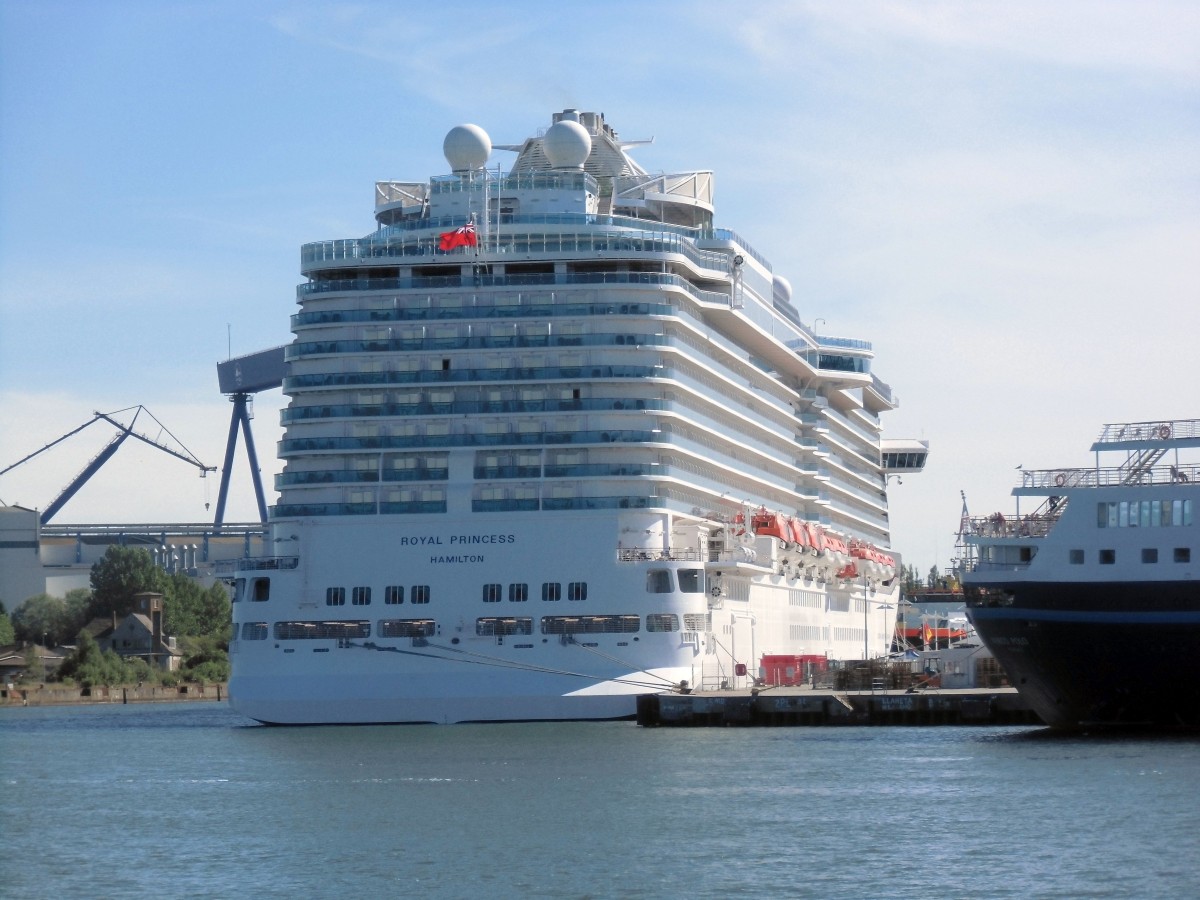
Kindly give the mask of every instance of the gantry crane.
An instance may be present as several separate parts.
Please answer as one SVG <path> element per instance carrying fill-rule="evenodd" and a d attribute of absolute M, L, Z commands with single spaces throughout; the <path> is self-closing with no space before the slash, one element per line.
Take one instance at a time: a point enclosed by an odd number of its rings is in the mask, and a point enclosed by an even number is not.
<path fill-rule="evenodd" d="M 217 469 L 205 465 L 188 450 L 144 407 L 140 405 L 109 413 L 95 412 L 94 417 L 85 423 L 0 471 L 2 475 L 53 447 L 98 421 L 102 420 L 115 426 L 120 431 L 105 447 L 47 507 L 40 516 L 41 525 L 47 524 L 53 517 L 114 454 L 124 441 L 131 436 L 190 464 L 198 468 L 203 478 Z M 143 412 L 158 424 L 161 432 L 167 433 L 185 452 L 180 452 L 132 429 Z M 131 409 L 135 410 L 132 421 L 126 426 L 112 417 L 127 412 Z"/>

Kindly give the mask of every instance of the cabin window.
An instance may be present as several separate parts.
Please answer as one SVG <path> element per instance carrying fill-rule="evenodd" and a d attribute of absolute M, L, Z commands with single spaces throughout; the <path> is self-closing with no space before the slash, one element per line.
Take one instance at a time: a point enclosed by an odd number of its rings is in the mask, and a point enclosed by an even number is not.
<path fill-rule="evenodd" d="M 561 600 L 561 583 L 542 583 L 541 594 L 542 600 L 548 602 L 553 602 Z"/>
<path fill-rule="evenodd" d="M 1173 550 L 1173 561 L 1177 563 L 1186 563 L 1190 562 L 1191 558 L 1190 548 L 1186 547 L 1177 548 Z"/>
<path fill-rule="evenodd" d="M 683 593 L 704 593 L 704 569 L 680 569 L 677 573 L 679 585 L 679 590 Z"/>
<path fill-rule="evenodd" d="M 670 570 L 664 569 L 652 569 L 647 571 L 646 586 L 647 593 L 670 593 L 672 589 Z"/>
<path fill-rule="evenodd" d="M 420 638 L 434 635 L 436 631 L 435 621 L 426 619 L 413 619 L 411 620 L 382 620 L 378 623 L 379 627 L 378 636 L 382 638 Z"/>
<path fill-rule="evenodd" d="M 329 606 L 345 606 L 345 588 L 341 587 L 331 587 L 327 589 L 325 603 Z"/>
<path fill-rule="evenodd" d="M 528 585 L 524 583 L 514 583 L 509 585 L 509 589 L 508 596 L 509 602 L 526 602 L 528 599 Z"/>
<path fill-rule="evenodd" d="M 241 640 L 266 640 L 268 636 L 268 626 L 266 622 L 246 622 L 242 624 L 241 635 Z"/>
<path fill-rule="evenodd" d="M 568 584 L 568 597 L 569 601 L 583 601 L 587 599 L 587 582 L 572 582 Z"/>
<path fill-rule="evenodd" d="M 370 605 L 371 601 L 371 588 L 368 586 L 362 586 L 352 588 L 352 605 Z"/>
<path fill-rule="evenodd" d="M 679 622 L 677 614 L 648 614 L 646 618 L 646 627 L 648 632 L 673 632 L 679 630 Z"/>
<path fill-rule="evenodd" d="M 1101 549 L 1099 552 L 1098 560 L 1101 565 L 1110 565 L 1115 564 L 1116 558 L 1115 550 L 1111 549 Z"/>
<path fill-rule="evenodd" d="M 514 618 L 510 617 L 490 617 L 477 619 L 476 634 L 480 636 L 525 635 L 532 635 L 532 619 L 525 617 Z"/>
<path fill-rule="evenodd" d="M 232 601 L 234 603 L 240 602 L 246 595 L 246 581 L 243 577 L 235 580 Z"/>
<path fill-rule="evenodd" d="M 483 602 L 488 603 L 500 602 L 502 598 L 502 585 L 497 583 L 483 584 L 482 595 Z"/>
<path fill-rule="evenodd" d="M 371 630 L 369 621 L 336 621 L 328 622 L 306 621 L 274 622 L 274 636 L 276 640 L 305 640 L 334 639 L 341 640 L 370 637 Z"/>
<path fill-rule="evenodd" d="M 415 585 L 411 587 L 410 602 L 413 604 L 428 604 L 430 601 L 430 587 L 427 585 Z"/>
<path fill-rule="evenodd" d="M 269 600 L 270 592 L 270 578 L 256 578 L 252 580 L 252 600 L 256 602 L 261 602 Z"/>
<path fill-rule="evenodd" d="M 1158 563 L 1158 550 L 1155 548 L 1143 548 L 1141 552 L 1141 559 L 1142 563 L 1147 564 Z"/>
<path fill-rule="evenodd" d="M 1085 554 L 1083 549 L 1072 549 L 1069 553 L 1069 563 L 1073 565 L 1082 565 L 1085 561 Z"/>
<path fill-rule="evenodd" d="M 390 585 L 385 587 L 385 604 L 390 605 L 397 605 L 404 603 L 404 590 L 403 586 Z"/>

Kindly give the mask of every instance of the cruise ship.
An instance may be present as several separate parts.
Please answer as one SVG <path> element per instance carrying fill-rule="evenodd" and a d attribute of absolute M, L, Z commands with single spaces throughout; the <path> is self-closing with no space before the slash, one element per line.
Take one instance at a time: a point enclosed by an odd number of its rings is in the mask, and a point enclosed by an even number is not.
<path fill-rule="evenodd" d="M 1013 683 L 1047 725 L 1065 729 L 1104 727 L 1200 728 L 1200 692 L 1189 666 L 1200 654 L 1200 534 L 1195 514 L 1200 467 L 1193 452 L 1200 446 L 1200 419 L 1107 424 L 1091 447 L 1096 459 L 1091 467 L 1022 471 L 1014 513 L 972 517 L 964 507 L 960 531 L 960 563 L 968 614 L 982 640 L 1002 664 Z"/>
<path fill-rule="evenodd" d="M 230 699 L 237 711 L 265 723 L 429 723 L 628 718 L 639 694 L 750 685 L 765 654 L 804 661 L 861 659 L 886 653 L 898 604 L 900 560 L 889 544 L 888 476 L 923 468 L 928 448 L 923 441 L 881 439 L 881 416 L 898 405 L 891 389 L 872 372 L 872 345 L 863 339 L 820 335 L 802 319 L 787 282 L 741 235 L 715 227 L 711 171 L 651 175 L 629 155 L 642 141 L 623 141 L 600 114 L 566 109 L 523 142 L 497 146 L 479 125 L 456 125 L 443 141 L 450 173 L 422 181 L 375 184 L 375 230 L 365 237 L 304 244 L 292 341 L 285 350 L 282 468 L 268 525 L 271 554 L 242 560 L 236 573 Z M 516 154 L 508 173 L 488 165 L 496 150 Z"/>

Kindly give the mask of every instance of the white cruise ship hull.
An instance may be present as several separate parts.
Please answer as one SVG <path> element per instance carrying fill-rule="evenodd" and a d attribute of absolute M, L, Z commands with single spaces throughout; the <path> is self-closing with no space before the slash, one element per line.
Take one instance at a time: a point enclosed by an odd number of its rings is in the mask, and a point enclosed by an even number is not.
<path fill-rule="evenodd" d="M 753 685 L 768 655 L 776 669 L 796 673 L 887 652 L 896 616 L 899 561 L 888 549 L 887 460 L 922 467 L 926 445 L 883 448 L 879 416 L 896 405 L 889 387 L 872 374 L 869 342 L 818 335 L 802 323 L 787 284 L 741 237 L 713 226 L 711 172 L 653 175 L 640 168 L 602 116 L 567 110 L 543 135 L 503 148 L 520 154 L 507 176 L 484 170 L 491 140 L 476 126 L 458 126 L 445 139 L 451 176 L 376 184 L 376 231 L 365 237 L 304 245 L 293 341 L 281 353 L 285 435 L 278 448 L 284 465 L 264 544 L 241 561 L 235 579 L 230 695 L 234 709 L 263 722 L 283 724 L 611 719 L 634 716 L 639 694 Z"/>

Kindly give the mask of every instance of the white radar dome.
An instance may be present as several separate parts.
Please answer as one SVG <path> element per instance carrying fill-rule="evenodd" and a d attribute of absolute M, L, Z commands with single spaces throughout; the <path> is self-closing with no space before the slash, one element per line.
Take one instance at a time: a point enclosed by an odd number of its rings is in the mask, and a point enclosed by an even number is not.
<path fill-rule="evenodd" d="M 553 169 L 581 169 L 591 152 L 591 138 L 586 128 L 576 122 L 563 119 L 556 123 L 547 130 L 542 140 L 544 152 Z"/>
<path fill-rule="evenodd" d="M 775 274 L 773 281 L 773 296 L 787 303 L 791 303 L 792 293 L 792 288 L 789 281 L 785 278 Z"/>
<path fill-rule="evenodd" d="M 489 135 L 479 126 L 472 124 L 466 124 L 453 127 L 445 137 L 443 147 L 444 154 L 454 173 L 482 169 L 491 153 L 492 145 Z"/>

